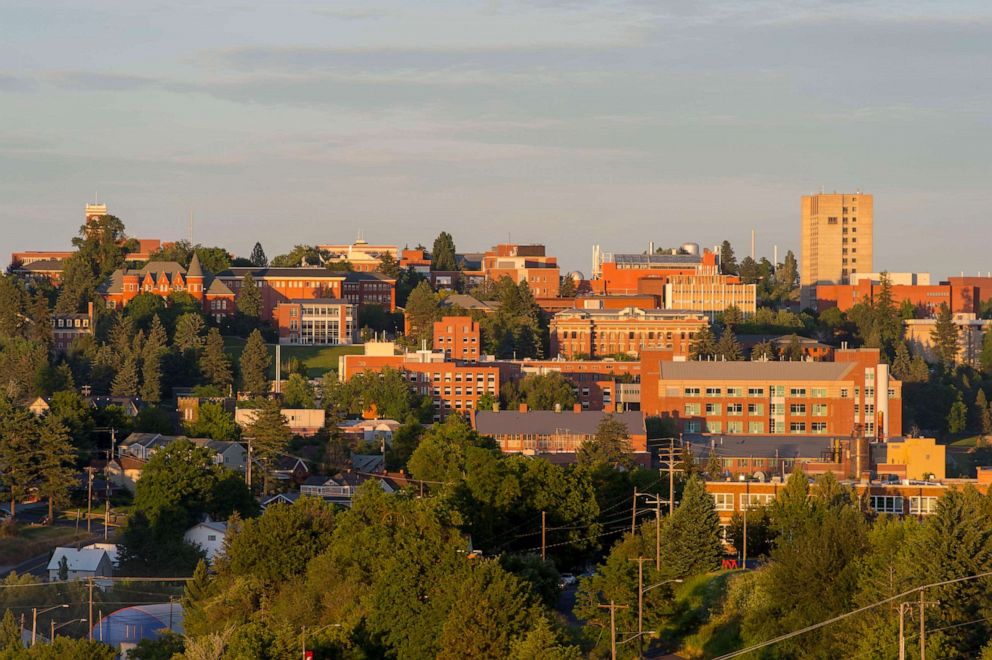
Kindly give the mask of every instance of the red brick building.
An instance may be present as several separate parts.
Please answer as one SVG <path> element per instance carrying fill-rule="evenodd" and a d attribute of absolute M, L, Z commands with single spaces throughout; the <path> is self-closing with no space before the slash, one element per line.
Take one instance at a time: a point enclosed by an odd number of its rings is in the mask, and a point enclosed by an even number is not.
<path fill-rule="evenodd" d="M 688 356 L 692 340 L 697 332 L 710 324 L 708 318 L 704 314 L 632 308 L 618 310 L 606 309 L 590 310 L 586 309 L 561 312 L 552 318 L 550 326 L 551 354 L 571 358 L 583 357 L 589 359 L 622 354 L 636 356 L 644 349 L 669 349 L 676 356 Z"/>
<path fill-rule="evenodd" d="M 435 351 L 443 352 L 447 360 L 454 360 L 476 361 L 480 358 L 481 342 L 481 330 L 478 322 L 467 316 L 446 316 L 434 323 L 433 334 L 433 347 Z"/>
<path fill-rule="evenodd" d="M 310 299 L 306 300 L 294 300 L 278 304 L 274 316 L 281 344 L 306 345 L 350 345 L 358 342 L 357 311 L 355 307 L 344 300 L 336 299 Z"/>
<path fill-rule="evenodd" d="M 175 262 L 150 262 L 141 268 L 134 270 L 127 268 L 117 269 L 99 290 L 108 308 L 123 308 L 140 293 L 150 293 L 167 299 L 174 292 L 185 292 L 201 303 L 205 314 L 217 321 L 233 316 L 235 312 L 235 294 L 218 278 L 202 270 L 198 256 L 194 253 L 188 269 Z"/>
<path fill-rule="evenodd" d="M 894 302 L 898 307 L 908 300 L 918 311 L 918 316 L 934 316 L 942 304 L 947 304 L 953 313 L 979 313 L 981 304 L 992 299 L 992 277 L 951 277 L 938 284 L 891 284 L 891 293 Z M 864 278 L 854 284 L 816 285 L 816 307 L 820 312 L 833 307 L 845 312 L 850 310 L 854 305 L 865 301 L 874 302 L 882 290 L 880 280 Z"/>
<path fill-rule="evenodd" d="M 526 282 L 534 296 L 548 298 L 558 296 L 560 288 L 560 271 L 556 258 L 546 255 L 545 245 L 538 245 L 499 244 L 485 254 L 482 261 L 482 273 L 488 280 L 498 281 L 504 277 L 508 277 L 515 282 Z"/>

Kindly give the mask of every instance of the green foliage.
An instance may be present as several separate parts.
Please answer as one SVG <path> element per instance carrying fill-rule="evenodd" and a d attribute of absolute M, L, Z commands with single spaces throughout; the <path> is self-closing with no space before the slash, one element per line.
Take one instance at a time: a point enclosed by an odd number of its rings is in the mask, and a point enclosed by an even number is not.
<path fill-rule="evenodd" d="M 84 639 L 76 639 L 65 636 L 59 635 L 51 643 L 39 644 L 28 649 L 16 657 L 28 660 L 50 660 L 54 659 L 65 660 L 114 660 L 117 655 L 116 650 L 110 646 L 97 641 Z"/>
<path fill-rule="evenodd" d="M 967 407 L 961 397 L 959 392 L 958 397 L 951 406 L 947 418 L 947 428 L 949 433 L 953 434 L 963 432 L 967 426 L 967 416 L 968 414 Z"/>
<path fill-rule="evenodd" d="M 406 302 L 405 312 L 406 320 L 409 330 L 407 335 L 414 343 L 418 349 L 423 341 L 432 346 L 433 323 L 441 318 L 442 313 L 438 296 L 433 291 L 427 281 L 423 280 L 412 290 Z"/>
<path fill-rule="evenodd" d="M 254 456 L 264 465 L 263 478 L 264 476 L 263 493 L 268 493 L 268 480 L 272 465 L 275 461 L 286 449 L 292 434 L 287 421 L 283 415 L 277 401 L 273 400 L 262 400 L 256 410 L 255 417 L 245 430 L 244 435 L 251 439 L 251 445 Z"/>
<path fill-rule="evenodd" d="M 233 375 L 230 360 L 224 350 L 223 340 L 217 328 L 211 328 L 207 336 L 205 348 L 199 364 L 200 369 L 208 383 L 226 391 L 233 381 Z"/>
<path fill-rule="evenodd" d="M 262 305 L 262 300 L 261 293 L 252 276 L 251 273 L 246 273 L 238 293 L 236 304 L 238 312 L 244 316 L 252 319 L 256 319 L 260 318 Z"/>
<path fill-rule="evenodd" d="M 205 328 L 205 324 L 203 318 L 200 314 L 192 313 L 184 313 L 177 318 L 174 335 L 173 342 L 174 347 L 182 352 L 191 351 L 195 353 L 201 350 L 204 345 L 204 340 L 203 333 Z"/>
<path fill-rule="evenodd" d="M 14 400 L 20 400 L 39 393 L 38 381 L 48 364 L 48 353 L 45 346 L 21 337 L 0 338 L 0 394 Z"/>
<path fill-rule="evenodd" d="M 286 408 L 315 408 L 315 395 L 312 387 L 305 377 L 297 373 L 292 373 L 289 377 L 283 392 L 283 401 Z"/>
<path fill-rule="evenodd" d="M 269 391 L 269 381 L 266 374 L 271 362 L 271 358 L 266 345 L 259 330 L 255 329 L 248 338 L 241 355 L 240 362 L 241 389 L 254 397 L 266 396 Z M 210 340 L 208 336 L 208 351 L 210 348 Z"/>
<path fill-rule="evenodd" d="M 722 273 L 732 275 L 738 274 L 739 269 L 734 251 L 729 241 L 725 240 L 721 243 L 720 250 L 720 268 Z"/>
<path fill-rule="evenodd" d="M 716 345 L 715 355 L 723 360 L 730 361 L 736 361 L 743 360 L 743 350 L 734 333 L 732 327 L 728 323 L 724 328 L 719 340 Z"/>
<path fill-rule="evenodd" d="M 575 279 L 567 274 L 563 279 L 562 277 L 559 292 L 559 297 L 564 298 L 573 298 L 577 296 L 578 292 L 578 288 Z"/>
<path fill-rule="evenodd" d="M 433 425 L 423 437 L 408 463 L 411 472 L 417 479 L 439 483 L 454 483 L 461 479 L 466 470 L 467 453 L 470 448 L 481 448 L 491 452 L 497 451 L 491 441 L 486 441 L 459 416 L 450 414 L 443 423 Z"/>
<path fill-rule="evenodd" d="M 562 410 L 571 410 L 577 399 L 571 383 L 562 376 L 560 372 L 553 371 L 546 374 L 529 374 L 518 382 L 510 381 L 502 389 L 501 393 L 505 399 L 505 409 L 510 410 L 517 410 L 521 403 L 526 403 L 529 410 L 555 410 L 557 405 Z M 479 410 L 485 410 L 480 401 Z"/>
<path fill-rule="evenodd" d="M 434 242 L 431 254 L 431 271 L 454 271 L 458 270 L 456 258 L 456 249 L 452 236 L 447 232 L 442 231 Z"/>
<path fill-rule="evenodd" d="M 333 415 L 340 417 L 358 415 L 368 410 L 374 410 L 379 417 L 405 421 L 411 419 L 427 423 L 431 418 L 431 404 L 430 399 L 419 394 L 413 390 L 402 372 L 389 368 L 385 368 L 379 373 L 368 371 L 356 375 L 344 383 L 338 382 L 335 378 L 325 379 L 323 398 L 324 404 Z"/>
<path fill-rule="evenodd" d="M 228 412 L 220 402 L 207 402 L 200 403 L 196 422 L 186 426 L 186 431 L 189 436 L 224 441 L 233 441 L 238 440 L 240 433 L 232 415 Z"/>
<path fill-rule="evenodd" d="M 271 267 L 298 267 L 304 265 L 321 265 L 321 253 L 316 247 L 303 245 L 297 245 L 287 254 L 275 256 L 270 263 Z"/>
<path fill-rule="evenodd" d="M 937 314 L 936 322 L 931 332 L 931 342 L 934 355 L 939 363 L 948 368 L 955 364 L 959 349 L 959 331 L 953 320 L 953 316 L 950 309 L 946 303 L 942 303 Z"/>
<path fill-rule="evenodd" d="M 576 458 L 579 465 L 585 466 L 608 465 L 612 467 L 628 468 L 633 464 L 632 457 L 632 449 L 628 432 L 627 426 L 610 415 L 605 415 L 598 425 L 596 433 L 593 438 L 582 443 L 578 449 Z"/>
<path fill-rule="evenodd" d="M 717 352 L 717 344 L 709 326 L 703 326 L 695 335 L 690 347 L 690 359 L 695 360 L 700 360 L 711 359 Z"/>
<path fill-rule="evenodd" d="M 116 216 L 104 215 L 81 226 L 78 237 L 73 238 L 72 242 L 77 251 L 66 260 L 61 278 L 59 295 L 56 305 L 56 311 L 60 313 L 75 313 L 84 311 L 87 302 L 101 303 L 96 290 L 115 270 L 123 266 L 128 249 L 135 245 L 126 238 L 123 224 Z"/>
<path fill-rule="evenodd" d="M 259 268 L 263 268 L 268 266 L 268 259 L 260 242 L 256 242 L 249 258 L 252 265 Z"/>
<path fill-rule="evenodd" d="M 723 553 L 719 527 L 719 518 L 715 510 L 712 497 L 706 492 L 704 482 L 697 476 L 693 476 L 687 483 L 683 492 L 681 502 L 662 530 L 662 546 L 667 558 L 666 562 L 673 574 L 679 577 L 683 577 L 714 570 L 719 567 Z"/>
<path fill-rule="evenodd" d="M 176 654 L 182 654 L 185 649 L 184 640 L 182 636 L 171 632 L 167 632 L 156 639 L 143 639 L 133 648 L 127 651 L 127 660 L 171 660 Z"/>
<path fill-rule="evenodd" d="M 76 472 L 74 468 L 75 454 L 67 428 L 57 416 L 49 414 L 43 417 L 38 425 L 35 468 L 36 472 L 35 488 L 38 495 L 48 500 L 48 513 L 50 521 L 54 521 L 54 513 L 56 508 L 68 503 L 70 490 L 76 483 Z"/>
<path fill-rule="evenodd" d="M 0 624 L 0 651 L 5 651 L 23 648 L 21 632 L 21 626 L 15 619 L 13 613 L 10 609 L 6 609 Z"/>
<path fill-rule="evenodd" d="M 483 345 L 487 353 L 502 358 L 540 358 L 544 356 L 547 348 L 547 332 L 541 312 L 526 282 L 515 283 L 509 277 L 502 277 L 495 285 L 495 296 L 498 303 L 497 312 L 483 316 L 480 320 Z"/>

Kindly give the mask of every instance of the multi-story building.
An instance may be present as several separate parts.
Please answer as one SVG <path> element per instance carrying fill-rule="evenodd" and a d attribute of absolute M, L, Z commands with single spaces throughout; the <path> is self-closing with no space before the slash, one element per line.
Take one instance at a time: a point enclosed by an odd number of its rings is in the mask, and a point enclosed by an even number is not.
<path fill-rule="evenodd" d="M 278 330 L 280 344 L 310 345 L 350 345 L 358 342 L 358 326 L 355 307 L 343 299 L 315 299 L 292 300 L 277 305 L 274 317 Z"/>
<path fill-rule="evenodd" d="M 326 262 L 348 262 L 356 272 L 375 272 L 380 265 L 383 255 L 388 255 L 396 261 L 400 255 L 396 245 L 370 245 L 360 236 L 353 244 L 317 245 L 317 249 L 326 254 L 325 258 Z"/>
<path fill-rule="evenodd" d="M 937 284 L 931 284 L 927 274 L 897 274 L 889 275 L 890 294 L 896 307 L 907 301 L 914 306 L 916 317 L 934 316 L 942 304 L 946 304 L 952 312 L 976 314 L 981 311 L 981 304 L 992 300 L 992 277 L 952 277 Z M 816 307 L 819 312 L 834 307 L 846 312 L 860 302 L 874 303 L 882 290 L 881 275 L 872 273 L 870 277 L 859 277 L 849 284 L 821 285 L 816 286 Z M 906 278 L 899 275 L 927 275 L 923 277 Z"/>
<path fill-rule="evenodd" d="M 557 460 L 574 461 L 576 453 L 582 444 L 595 438 L 598 427 L 608 416 L 625 425 L 635 460 L 644 466 L 650 463 L 647 447 L 647 436 L 642 415 L 636 412 L 615 413 L 584 411 L 578 405 L 571 411 L 528 411 L 526 405 L 521 405 L 520 411 L 476 411 L 472 417 L 473 425 L 480 435 L 493 438 L 503 452 L 530 455 L 558 456 Z"/>
<path fill-rule="evenodd" d="M 689 353 L 691 342 L 696 333 L 710 324 L 708 318 L 700 313 L 627 308 L 619 310 L 602 309 L 598 310 L 578 309 L 558 313 L 552 318 L 550 326 L 551 354 L 573 359 L 578 358 L 592 359 L 618 355 L 636 356 L 644 349 L 670 349 L 675 356 L 687 357 Z"/>
<path fill-rule="evenodd" d="M 467 316 L 446 316 L 434 323 L 433 332 L 433 349 L 442 352 L 447 360 L 477 361 L 480 357 L 481 345 L 481 330 L 478 322 Z"/>
<path fill-rule="evenodd" d="M 958 331 L 958 340 L 959 348 L 956 358 L 956 363 L 975 367 L 979 367 L 985 334 L 992 331 L 992 320 L 978 319 L 975 314 L 967 313 L 955 313 L 952 320 Z M 933 350 L 933 339 L 932 334 L 937 322 L 933 317 L 928 319 L 912 319 L 904 321 L 906 340 L 915 353 L 921 354 L 928 361 L 935 361 L 936 357 Z"/>
<path fill-rule="evenodd" d="M 558 297 L 560 282 L 560 272 L 556 257 L 546 256 L 545 246 L 537 245 L 499 244 L 485 254 L 482 261 L 482 273 L 488 280 L 498 281 L 504 277 L 508 277 L 515 282 L 526 282 L 535 297 Z"/>
<path fill-rule="evenodd" d="M 873 196 L 858 192 L 851 194 L 819 194 L 803 196 L 801 207 L 801 253 L 800 266 L 801 306 L 813 308 L 817 299 L 817 287 L 821 285 L 848 284 L 856 273 L 873 272 Z"/>
<path fill-rule="evenodd" d="M 95 324 L 93 302 L 88 302 L 86 313 L 63 314 L 53 313 L 51 320 L 53 336 L 52 352 L 56 354 L 66 352 L 77 337 L 94 334 Z"/>
<path fill-rule="evenodd" d="M 416 272 L 423 275 L 428 275 L 431 270 L 431 257 L 424 248 L 419 248 L 411 249 L 405 248 L 401 251 L 400 262 L 401 268 L 406 269 L 411 268 Z"/>
<path fill-rule="evenodd" d="M 217 274 L 217 278 L 235 293 L 239 292 L 246 275 L 250 273 L 262 296 L 262 319 L 271 320 L 279 303 L 295 300 L 318 299 L 341 299 L 359 307 L 370 304 L 381 305 L 391 311 L 395 311 L 395 280 L 379 273 L 342 272 L 332 271 L 322 267 L 261 268 L 249 267 L 234 267 Z"/>
<path fill-rule="evenodd" d="M 194 253 L 188 269 L 175 262 L 150 262 L 139 269 L 122 268 L 115 271 L 99 290 L 108 308 L 123 308 L 140 293 L 148 293 L 167 298 L 174 292 L 185 292 L 201 303 L 205 313 L 218 322 L 235 314 L 235 294 L 221 279 L 203 271 L 198 256 Z"/>
<path fill-rule="evenodd" d="M 719 272 L 716 254 L 707 250 L 700 254 L 697 246 L 687 244 L 688 249 L 676 254 L 655 254 L 652 248 L 647 254 L 603 253 L 597 245 L 593 250 L 593 279 L 589 281 L 593 293 L 619 295 L 654 293 L 663 295 L 664 287 L 669 277 L 677 275 L 713 274 Z"/>
<path fill-rule="evenodd" d="M 707 314 L 711 319 L 731 306 L 736 307 L 746 317 L 755 313 L 757 306 L 756 284 L 743 284 L 738 277 L 714 273 L 710 274 L 676 275 L 670 276 L 665 286 L 664 304 L 666 309 L 699 312 Z"/>
<path fill-rule="evenodd" d="M 641 406 L 645 414 L 673 418 L 682 432 L 732 436 L 791 435 L 864 436 L 875 440 L 902 434 L 902 401 L 901 382 L 889 377 L 888 365 L 881 362 L 878 349 L 838 349 L 833 362 L 767 362 L 669 361 L 650 354 L 641 357 Z"/>

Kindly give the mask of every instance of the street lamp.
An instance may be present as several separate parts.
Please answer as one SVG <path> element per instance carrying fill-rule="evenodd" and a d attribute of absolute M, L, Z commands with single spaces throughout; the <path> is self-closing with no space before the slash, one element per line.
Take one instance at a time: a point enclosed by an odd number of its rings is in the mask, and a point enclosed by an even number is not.
<path fill-rule="evenodd" d="M 62 604 L 39 610 L 36 608 L 32 608 L 32 627 L 31 646 L 34 646 L 36 642 L 37 624 L 37 614 L 43 614 L 50 611 L 61 608 L 68 608 L 69 604 Z"/>
<path fill-rule="evenodd" d="M 88 620 L 85 618 L 80 618 L 76 619 L 73 619 L 56 626 L 54 618 L 51 622 L 51 635 L 49 643 L 53 643 L 55 638 L 55 632 L 59 629 L 66 626 L 79 622 L 85 622 Z"/>
<path fill-rule="evenodd" d="M 642 593 L 645 593 L 650 590 L 663 585 L 670 583 L 682 583 L 685 581 L 680 578 L 673 578 L 675 579 L 670 579 L 648 587 L 644 588 Z"/>

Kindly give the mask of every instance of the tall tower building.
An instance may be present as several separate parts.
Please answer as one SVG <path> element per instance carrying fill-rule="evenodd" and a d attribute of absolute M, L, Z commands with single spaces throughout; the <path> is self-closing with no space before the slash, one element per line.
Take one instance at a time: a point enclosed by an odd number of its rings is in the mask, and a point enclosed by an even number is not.
<path fill-rule="evenodd" d="M 816 284 L 849 284 L 852 274 L 873 272 L 873 196 L 858 192 L 853 194 L 819 194 L 802 196 L 801 254 L 800 265 L 801 307 L 816 307 Z"/>

